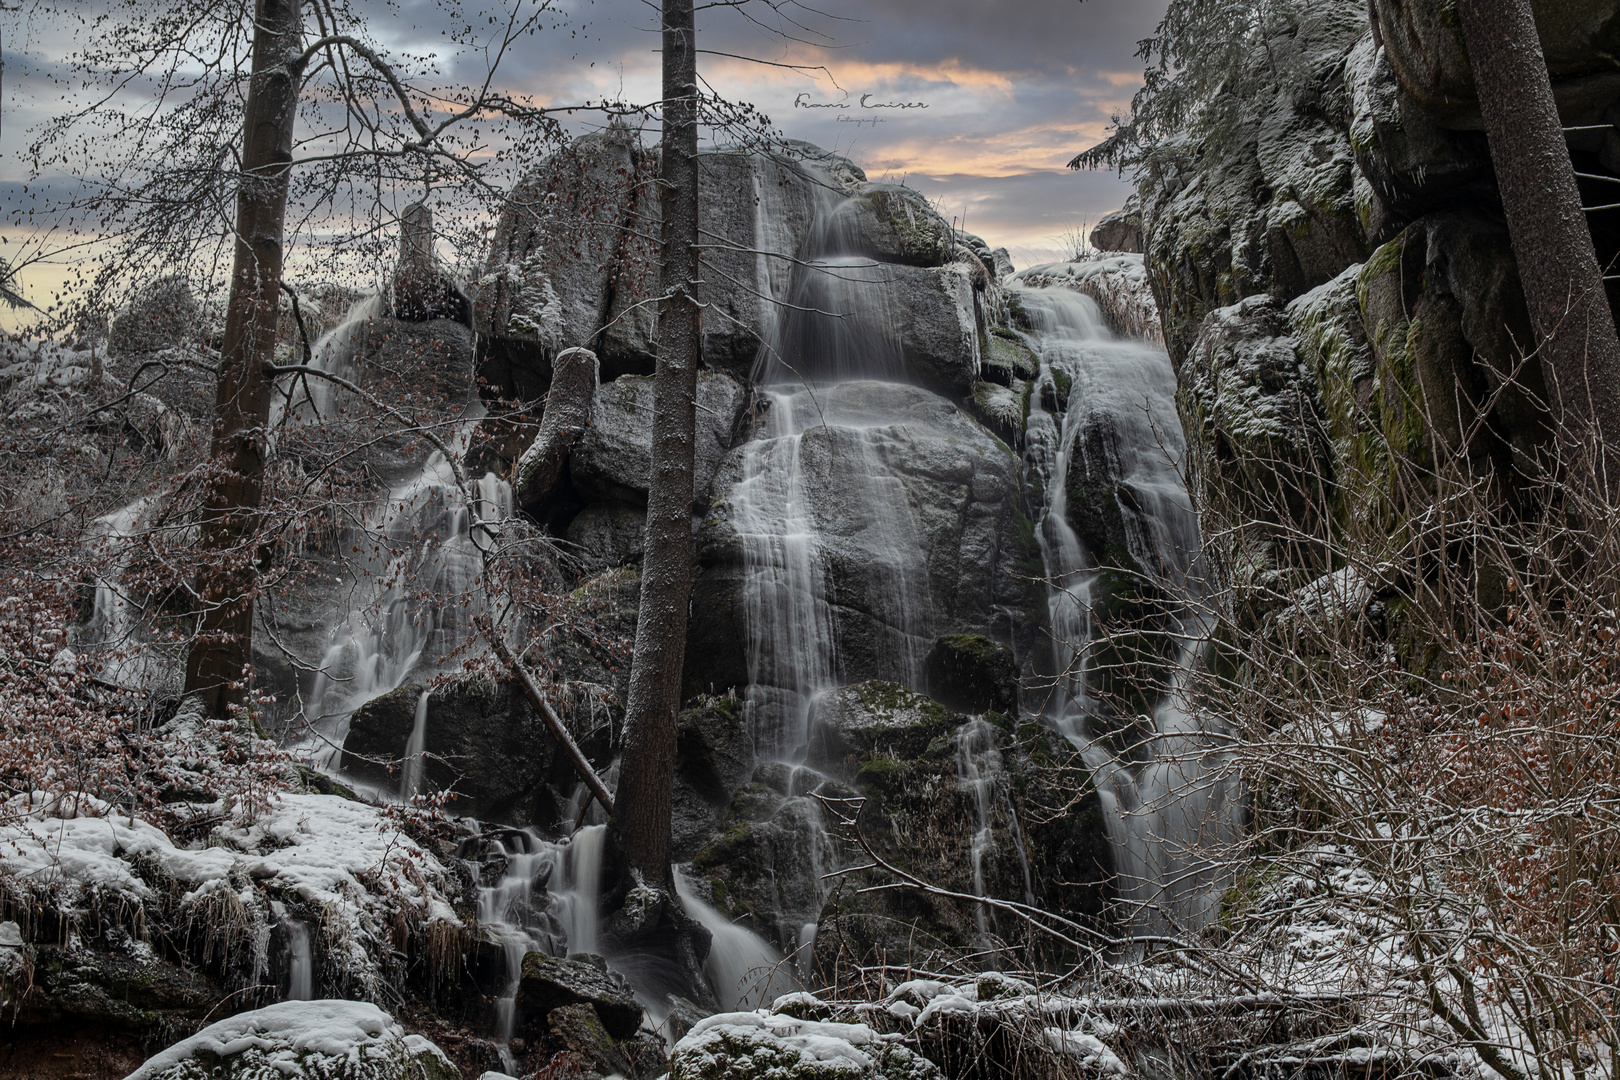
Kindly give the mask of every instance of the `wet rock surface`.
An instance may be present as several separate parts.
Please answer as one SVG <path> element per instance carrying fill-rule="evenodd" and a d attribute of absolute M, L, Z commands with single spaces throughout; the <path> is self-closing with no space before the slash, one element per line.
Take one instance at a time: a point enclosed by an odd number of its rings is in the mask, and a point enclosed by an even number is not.
<path fill-rule="evenodd" d="M 1018 525 L 1018 464 L 1006 447 L 955 404 L 918 386 L 850 382 L 831 392 L 824 403 L 828 422 L 805 433 L 800 454 L 818 483 L 805 493 L 809 513 L 819 526 L 844 680 L 885 674 L 896 670 L 887 627 L 894 618 L 881 582 L 872 580 L 871 566 L 893 561 L 884 530 L 841 494 L 867 482 L 872 454 L 899 484 L 914 539 L 916 588 L 926 588 L 927 625 L 994 633 L 998 623 L 997 604 L 1028 602 L 1016 565 L 1028 555 Z M 717 689 L 747 682 L 746 605 L 742 585 L 746 554 L 736 526 L 735 492 L 743 481 L 744 453 L 741 448 L 729 455 L 715 476 L 713 504 L 697 535 L 698 583 L 694 589 L 693 640 L 704 643 L 703 660 Z"/>
<path fill-rule="evenodd" d="M 582 1005 L 592 1009 L 610 1038 L 621 1039 L 634 1035 L 641 1023 L 643 1011 L 624 979 L 610 972 L 602 958 L 583 954 L 565 960 L 532 951 L 524 958 L 516 1005 L 524 1016 L 547 1017 L 556 1009 Z M 571 1025 L 579 1035 L 587 1025 L 570 1013 Z"/>

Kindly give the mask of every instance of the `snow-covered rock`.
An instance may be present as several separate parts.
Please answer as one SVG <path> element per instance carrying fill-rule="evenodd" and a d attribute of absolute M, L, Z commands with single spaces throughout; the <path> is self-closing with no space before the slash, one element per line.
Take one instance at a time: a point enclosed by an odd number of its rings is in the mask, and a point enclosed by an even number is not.
<path fill-rule="evenodd" d="M 676 1045 L 671 1058 L 670 1080 L 933 1080 L 941 1074 L 931 1062 L 901 1044 L 899 1036 L 881 1034 L 866 1024 L 803 1020 L 787 1014 L 759 1011 L 716 1014 L 701 1021 Z"/>
<path fill-rule="evenodd" d="M 284 1002 L 226 1018 L 158 1053 L 129 1076 L 131 1080 L 455 1080 L 459 1071 L 435 1044 L 419 1035 L 407 1035 L 395 1019 L 371 1003 L 336 1000 Z"/>
<path fill-rule="evenodd" d="M 212 922 L 209 911 L 227 907 L 248 941 L 267 942 L 271 893 L 319 915 L 328 950 L 346 976 L 368 991 L 376 988 L 384 960 L 397 946 L 392 936 L 396 919 L 419 928 L 461 926 L 449 900 L 457 888 L 452 874 L 380 808 L 334 796 L 290 793 L 270 794 L 265 807 L 214 806 L 225 819 L 202 840 L 181 846 L 150 822 L 124 814 L 93 797 L 49 798 L 42 793 L 15 796 L 4 804 L 5 825 L 0 825 L 0 889 L 23 902 L 47 905 L 69 923 L 115 896 L 153 923 L 200 919 Z"/>

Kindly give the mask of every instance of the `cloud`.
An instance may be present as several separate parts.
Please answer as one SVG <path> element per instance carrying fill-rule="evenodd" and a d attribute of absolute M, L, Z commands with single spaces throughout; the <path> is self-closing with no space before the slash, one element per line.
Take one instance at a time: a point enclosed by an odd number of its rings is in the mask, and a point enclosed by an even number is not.
<path fill-rule="evenodd" d="M 1124 202 L 1129 187 L 1112 174 L 1074 174 L 1062 167 L 1074 154 L 1104 136 L 1111 116 L 1124 110 L 1141 79 L 1135 49 L 1163 14 L 1164 0 L 811 0 L 801 7 L 789 0 L 779 21 L 760 3 L 752 8 L 763 27 L 720 5 L 700 14 L 699 47 L 771 63 L 704 54 L 700 70 L 719 93 L 757 106 L 785 134 L 849 155 L 876 178 L 905 179 L 990 241 L 1019 251 L 1055 251 L 1055 236 Z M 643 0 L 560 0 L 542 31 L 524 39 L 503 60 L 496 86 L 550 105 L 656 100 L 660 83 L 656 6 Z M 23 151 L 41 123 L 64 104 L 61 60 L 71 52 L 88 20 L 107 0 L 88 0 L 78 5 L 30 5 L 26 14 L 0 13 L 6 32 L 5 126 L 0 145 L 0 181 L 22 179 Z M 351 10 L 371 18 L 370 34 L 396 53 L 433 54 L 442 80 L 481 82 L 488 57 L 476 49 L 457 51 L 452 42 L 499 29 L 476 12 L 498 12 L 500 0 L 351 0 Z M 800 93 L 813 102 L 851 104 L 844 111 L 795 108 Z M 919 103 L 925 109 L 860 108 L 862 95 L 872 104 Z M 16 188 L 0 194 L 7 217 L 18 208 Z M 584 112 L 569 122 L 580 131 L 602 121 Z M 196 0 L 225 9 L 228 0 Z M 153 0 L 159 8 L 182 0 Z"/>

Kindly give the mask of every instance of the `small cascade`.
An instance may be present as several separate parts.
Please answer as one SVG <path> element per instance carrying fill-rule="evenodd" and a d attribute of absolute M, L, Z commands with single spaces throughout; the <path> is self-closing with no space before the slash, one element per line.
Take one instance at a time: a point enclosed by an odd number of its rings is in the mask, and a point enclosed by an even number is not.
<path fill-rule="evenodd" d="M 416 478 L 394 490 L 384 504 L 371 515 L 361 542 L 356 588 L 366 598 L 352 605 L 347 619 L 334 628 L 312 692 L 309 712 L 332 743 L 341 745 L 348 716 L 362 704 L 401 685 L 414 672 L 431 672 L 439 661 L 472 638 L 477 605 L 466 603 L 482 564 L 479 548 L 484 529 L 473 535 L 471 515 L 448 462 L 435 451 Z M 499 478 L 485 477 L 478 491 L 488 491 L 488 509 L 499 513 L 510 507 L 510 492 Z M 486 496 L 478 494 L 475 505 L 485 511 Z"/>
<path fill-rule="evenodd" d="M 956 763 L 959 788 L 971 796 L 975 817 L 975 827 L 970 843 L 970 853 L 975 895 L 985 897 L 984 858 L 996 851 L 993 828 L 997 778 L 1002 769 L 1001 755 L 995 744 L 994 730 L 983 718 L 976 718 L 961 726 L 956 733 Z M 975 905 L 975 919 L 981 936 L 988 934 L 987 917 L 984 905 Z"/>
<path fill-rule="evenodd" d="M 418 697 L 412 730 L 408 738 L 404 753 L 400 792 L 400 803 L 409 805 L 420 790 L 424 769 L 425 737 L 430 691 L 424 689 Z"/>
<path fill-rule="evenodd" d="M 756 934 L 731 922 L 720 912 L 697 896 L 682 872 L 676 870 L 674 888 L 687 913 L 697 920 L 712 936 L 710 950 L 704 962 L 704 971 L 724 1010 L 749 1010 L 768 1004 L 779 996 L 802 989 L 790 965 L 781 954 Z"/>
<path fill-rule="evenodd" d="M 403 684 L 410 676 L 431 674 L 441 660 L 471 639 L 477 606 L 466 602 L 498 523 L 513 515 L 510 485 L 491 473 L 475 480 L 471 508 L 445 455 L 434 450 L 416 473 L 394 486 L 364 517 L 339 586 L 348 591 L 347 615 L 332 626 L 304 712 L 317 731 L 308 748 L 316 751 L 317 763 L 331 768 L 345 736 L 349 715 L 366 702 Z M 350 379 L 362 378 L 362 354 L 376 321 L 389 313 L 384 296 L 372 296 L 356 304 L 342 322 L 313 345 L 310 366 Z M 316 378 L 296 380 L 289 404 L 277 397 L 271 425 L 272 438 L 285 439 L 289 431 L 312 431 L 334 414 L 340 401 L 333 383 Z M 420 790 L 420 751 L 408 749 L 403 799 Z M 463 417 L 459 434 L 448 441 L 459 454 L 477 419 L 477 407 Z M 417 729 L 424 720 L 419 707 Z"/>
<path fill-rule="evenodd" d="M 981 717 L 975 717 L 957 729 L 955 738 L 956 750 L 955 757 L 959 789 L 970 796 L 974 812 L 974 828 L 969 849 L 975 895 L 989 896 L 984 871 L 985 859 L 999 851 L 994 832 L 997 805 L 1005 811 L 1010 841 L 1020 862 L 1025 902 L 1034 903 L 1033 890 L 1027 855 L 1015 810 L 1006 794 L 1008 776 L 995 727 Z M 987 913 L 983 904 L 975 907 L 975 919 L 981 937 L 989 933 Z"/>
<path fill-rule="evenodd" d="M 302 921 L 288 918 L 284 924 L 287 938 L 288 956 L 288 979 L 287 1000 L 313 1000 L 313 961 L 308 928 Z"/>
<path fill-rule="evenodd" d="M 1088 727 L 1097 706 L 1089 695 L 1087 661 L 1097 566 L 1069 522 L 1068 482 L 1072 460 L 1090 425 L 1109 425 L 1107 472 L 1130 496 L 1119 500 L 1130 556 L 1165 593 L 1195 598 L 1199 526 L 1177 467 L 1184 447 L 1174 406 L 1175 378 L 1166 355 L 1154 347 L 1112 338 L 1091 298 L 1059 287 L 1017 290 L 1035 327 L 1042 368 L 1031 401 L 1025 469 L 1049 496 L 1036 531 L 1048 579 L 1055 680 L 1042 713 L 1078 749 L 1094 776 L 1115 855 L 1117 892 L 1143 930 L 1202 926 L 1212 915 L 1219 890 L 1207 852 L 1235 835 L 1238 807 L 1234 782 L 1220 774 L 1220 756 L 1185 703 L 1185 680 L 1200 656 L 1205 633 L 1189 610 L 1172 631 L 1181 639 L 1176 674 L 1155 713 L 1147 752 L 1123 759 Z"/>
<path fill-rule="evenodd" d="M 523 957 L 533 950 L 556 956 L 597 950 L 597 905 L 600 886 L 606 826 L 591 826 L 578 830 L 570 840 L 559 844 L 545 839 L 532 830 L 510 830 L 490 843 L 492 852 L 505 858 L 507 868 L 498 883 L 479 888 L 479 929 L 503 951 L 505 987 L 496 1004 L 495 1033 L 507 1069 L 515 1065 L 507 1048 L 512 1035 Z"/>
<path fill-rule="evenodd" d="M 515 1018 L 515 1001 L 520 982 L 523 957 L 530 951 L 551 951 L 552 940 L 543 908 L 533 904 L 536 881 L 544 888 L 543 874 L 556 866 L 557 847 L 528 831 L 510 833 L 507 840 L 495 842 L 496 850 L 507 859 L 505 875 L 495 885 L 480 887 L 478 903 L 479 930 L 501 947 L 504 958 L 505 983 L 496 1004 L 495 1035 L 504 1066 L 510 1070 L 515 1064 L 509 1049 Z"/>
<path fill-rule="evenodd" d="M 561 922 L 569 953 L 593 953 L 598 951 L 599 933 L 598 899 L 600 895 L 607 825 L 590 825 L 577 830 L 565 850 L 563 886 L 556 898 L 552 913 Z"/>
<path fill-rule="evenodd" d="M 141 496 L 122 508 L 92 521 L 88 542 L 94 547 L 100 569 L 95 578 L 92 608 L 87 623 L 75 630 L 72 642 L 77 651 L 92 653 L 97 657 L 99 679 L 122 686 L 155 686 L 163 680 L 161 660 L 150 645 L 140 640 L 140 605 L 128 594 L 123 582 L 124 562 L 132 541 L 141 527 L 142 518 L 154 504 L 154 496 Z"/>
<path fill-rule="evenodd" d="M 904 298 L 895 295 L 894 270 L 862 254 L 862 239 L 853 204 L 826 187 L 818 192 L 819 204 L 787 291 L 781 322 L 757 358 L 752 380 L 760 386 L 826 386 L 853 380 L 909 381 L 897 327 L 902 323 L 896 313 Z"/>

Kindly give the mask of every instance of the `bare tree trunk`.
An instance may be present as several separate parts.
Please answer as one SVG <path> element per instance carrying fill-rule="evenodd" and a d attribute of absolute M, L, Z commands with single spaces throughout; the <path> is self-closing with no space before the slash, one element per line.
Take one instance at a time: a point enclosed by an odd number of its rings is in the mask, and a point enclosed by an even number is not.
<path fill-rule="evenodd" d="M 654 385 L 652 473 L 646 524 L 646 551 L 614 825 L 616 848 L 649 885 L 667 887 L 677 721 L 690 599 L 696 379 L 700 328 L 693 283 L 698 279 L 697 96 L 693 0 L 663 0 L 663 133 L 660 203 L 662 218 L 658 354 Z"/>
<path fill-rule="evenodd" d="M 1569 446 L 1594 437 L 1604 446 L 1620 449 L 1620 346 L 1566 144 L 1528 0 L 1461 0 L 1458 6 L 1509 232 L 1561 438 Z M 1610 467 L 1606 486 L 1613 491 L 1620 477 L 1612 462 L 1595 462 Z"/>
<path fill-rule="evenodd" d="M 206 492 L 199 537 L 197 586 L 201 613 L 198 633 L 187 658 L 185 690 L 202 694 L 216 716 L 246 700 L 257 574 L 259 523 L 272 385 L 265 369 L 273 360 L 278 296 L 283 264 L 283 239 L 294 121 L 302 65 L 293 64 L 301 50 L 301 0 L 256 0 L 252 75 L 244 119 L 243 168 L 237 200 L 237 241 L 215 404 L 211 456 L 214 471 Z"/>

